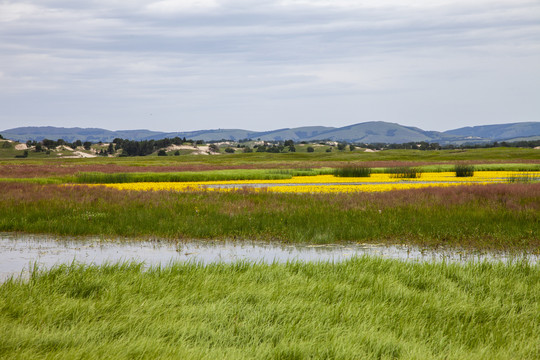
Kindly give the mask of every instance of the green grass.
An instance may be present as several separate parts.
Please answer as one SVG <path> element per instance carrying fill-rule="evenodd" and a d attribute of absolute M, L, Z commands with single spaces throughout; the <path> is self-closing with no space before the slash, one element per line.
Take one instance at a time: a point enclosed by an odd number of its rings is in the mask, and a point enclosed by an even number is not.
<path fill-rule="evenodd" d="M 404 179 L 415 178 L 420 178 L 423 171 L 419 168 L 413 167 L 400 166 L 398 167 L 387 168 L 384 172 L 390 174 L 392 178 Z"/>
<path fill-rule="evenodd" d="M 70 164 L 104 164 L 111 163 L 136 166 L 146 166 L 169 165 L 188 163 L 214 164 L 225 165 L 288 163 L 293 164 L 314 163 L 321 163 L 320 166 L 328 162 L 404 161 L 425 162 L 487 161 L 507 162 L 527 160 L 538 160 L 539 150 L 524 148 L 493 148 L 491 149 L 443 150 L 432 151 L 410 150 L 387 150 L 373 153 L 356 151 L 334 151 L 327 153 L 323 150 L 312 153 L 302 152 L 273 154 L 269 153 L 238 153 L 226 156 L 220 155 L 212 156 L 190 155 L 160 157 L 156 156 L 111 158 L 105 157 L 100 157 L 85 159 L 56 159 L 54 154 L 47 156 L 42 153 L 29 152 L 29 158 L 24 159 L 24 163 L 32 164 L 40 164 L 52 161 Z M 11 149 L 0 149 L 0 158 L 3 163 L 11 163 L 21 161 L 14 158 L 15 154 L 24 153 Z"/>
<path fill-rule="evenodd" d="M 370 177 L 372 170 L 372 169 L 368 167 L 354 166 L 346 166 L 344 167 L 335 169 L 333 175 L 339 177 Z"/>
<path fill-rule="evenodd" d="M 159 358 L 188 359 L 538 359 L 540 355 L 540 266 L 521 263 L 507 265 L 483 263 L 462 265 L 414 263 L 363 257 L 338 264 L 321 263 L 255 264 L 176 265 L 144 271 L 140 264 L 123 264 L 100 266 L 60 266 L 48 271 L 35 270 L 28 281 L 10 280 L 0 285 L 0 358 L 11 359 L 155 359 Z"/>
<path fill-rule="evenodd" d="M 115 173 L 85 172 L 75 175 L 74 182 L 95 184 L 98 183 L 119 183 L 142 182 L 185 182 L 233 180 L 266 180 L 289 179 L 293 177 L 292 173 L 283 173 L 255 169 L 253 170 L 222 170 L 212 171 L 190 172 L 160 173 Z"/>
<path fill-rule="evenodd" d="M 472 165 L 460 164 L 456 164 L 454 170 L 456 174 L 456 177 L 470 177 L 474 176 L 475 167 Z"/>
<path fill-rule="evenodd" d="M 406 243 L 435 246 L 452 245 L 502 249 L 534 249 L 540 246 L 540 184 L 506 184 L 408 190 L 382 193 L 330 194 L 293 194 L 255 193 L 247 191 L 221 192 L 196 192 L 192 193 L 119 191 L 102 187 L 43 185 L 23 183 L 3 183 L 0 207 L 0 231 L 15 231 L 69 235 L 103 235 L 107 236 L 221 239 L 225 238 L 248 239 L 277 239 L 293 242 L 328 243 L 339 241 Z"/>

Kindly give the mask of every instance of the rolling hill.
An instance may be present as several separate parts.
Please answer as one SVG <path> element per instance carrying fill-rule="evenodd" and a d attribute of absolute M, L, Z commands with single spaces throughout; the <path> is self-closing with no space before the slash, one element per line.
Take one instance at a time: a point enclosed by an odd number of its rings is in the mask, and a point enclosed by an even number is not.
<path fill-rule="evenodd" d="M 281 141 L 289 139 L 296 141 L 309 141 L 324 140 L 343 141 L 359 143 L 382 143 L 431 142 L 438 142 L 443 144 L 481 143 L 514 139 L 533 138 L 540 135 L 540 122 L 533 122 L 467 127 L 442 132 L 432 131 L 426 131 L 416 127 L 403 126 L 399 124 L 379 121 L 371 121 L 338 128 L 317 126 L 279 129 L 261 132 L 239 129 L 219 129 L 184 132 L 161 132 L 146 130 L 124 130 L 114 131 L 96 128 L 30 127 L 21 127 L 0 131 L 3 137 L 14 140 L 24 142 L 31 140 L 41 141 L 45 138 L 54 140 L 63 139 L 68 142 L 78 140 L 96 142 L 109 142 L 116 138 L 135 140 L 146 140 L 178 137 L 197 140 L 212 141 L 227 140 L 238 141 L 244 139 L 257 139 L 269 141 Z"/>

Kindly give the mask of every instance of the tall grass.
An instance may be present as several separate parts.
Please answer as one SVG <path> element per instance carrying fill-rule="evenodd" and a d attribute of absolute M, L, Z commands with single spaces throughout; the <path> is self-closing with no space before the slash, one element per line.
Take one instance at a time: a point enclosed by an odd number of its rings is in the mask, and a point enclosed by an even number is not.
<path fill-rule="evenodd" d="M 120 183 L 143 182 L 189 182 L 210 181 L 233 180 L 266 180 L 289 179 L 293 176 L 289 173 L 278 173 L 265 170 L 221 170 L 219 171 L 184 172 L 168 173 L 151 173 L 147 172 L 141 173 L 105 173 L 97 172 L 79 173 L 75 175 L 75 182 L 80 183 L 92 184 L 101 183 Z"/>
<path fill-rule="evenodd" d="M 463 265 L 437 264 L 419 264 L 365 257 L 338 264 L 325 263 L 253 264 L 244 263 L 208 265 L 180 264 L 144 271 L 141 264 L 121 264 L 98 266 L 73 265 L 56 267 L 48 271 L 33 270 L 29 281 L 10 280 L 0 285 L 0 358 L 11 359 L 71 359 L 78 358 L 153 359 L 160 358 L 195 359 L 538 359 L 540 355 L 540 315 L 538 311 L 540 300 L 540 266 L 521 263 L 508 265 L 483 263 Z"/>
<path fill-rule="evenodd" d="M 456 164 L 454 167 L 454 171 L 456 175 L 456 177 L 470 177 L 474 176 L 474 171 L 475 169 L 473 165 L 461 164 Z"/>
<path fill-rule="evenodd" d="M 345 166 L 347 167 L 336 168 L 333 175 L 339 177 L 370 177 L 371 175 L 372 170 L 370 167 L 362 166 Z"/>
<path fill-rule="evenodd" d="M 540 184 L 502 184 L 407 190 L 382 193 L 320 194 L 301 195 L 297 194 L 255 193 L 249 191 L 176 193 L 172 192 L 142 192 L 122 191 L 101 187 L 41 185 L 22 183 L 5 183 L 1 185 L 0 218 L 0 231 L 18 231 L 67 235 L 96 235 L 138 237 L 195 238 L 280 239 L 287 241 L 331 243 L 335 241 L 402 242 L 436 246 L 443 245 L 473 246 L 478 248 L 519 249 L 540 247 Z M 100 215 L 89 217 L 88 213 Z"/>
<path fill-rule="evenodd" d="M 422 173 L 421 169 L 417 167 L 392 167 L 386 169 L 385 172 L 386 173 L 390 174 L 392 178 L 406 179 L 415 178 L 420 178 Z"/>

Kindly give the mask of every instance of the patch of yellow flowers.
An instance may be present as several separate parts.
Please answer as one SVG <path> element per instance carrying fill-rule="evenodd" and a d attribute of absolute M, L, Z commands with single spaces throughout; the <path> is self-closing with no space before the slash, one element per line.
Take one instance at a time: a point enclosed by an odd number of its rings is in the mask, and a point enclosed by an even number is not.
<path fill-rule="evenodd" d="M 106 184 L 101 185 L 122 190 L 149 191 L 177 191 L 181 192 L 198 191 L 232 191 L 240 189 L 248 189 L 252 191 L 264 191 L 280 193 L 337 193 L 360 192 L 377 192 L 428 187 L 441 187 L 477 184 L 504 183 L 508 177 L 519 176 L 520 172 L 500 171 L 476 171 L 473 177 L 457 178 L 454 172 L 439 172 L 423 173 L 420 178 L 410 179 L 397 179 L 388 174 L 373 174 L 369 177 L 356 178 L 344 177 L 336 177 L 332 175 L 305 176 L 295 177 L 291 179 L 273 180 L 218 181 L 196 182 L 150 182 Z M 533 172 L 528 174 L 540 177 L 540 172 Z"/>

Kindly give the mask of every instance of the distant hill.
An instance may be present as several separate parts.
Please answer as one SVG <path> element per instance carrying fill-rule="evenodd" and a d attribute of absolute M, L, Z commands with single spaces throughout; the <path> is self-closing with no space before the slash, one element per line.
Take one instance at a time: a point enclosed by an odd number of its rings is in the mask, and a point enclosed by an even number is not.
<path fill-rule="evenodd" d="M 525 122 L 521 123 L 516 123 L 467 127 L 460 128 L 444 132 L 444 134 L 459 136 L 463 137 L 480 138 L 488 139 L 498 141 L 535 136 L 540 135 L 540 122 Z"/>
<path fill-rule="evenodd" d="M 257 139 L 269 141 L 281 141 L 291 139 L 295 141 L 309 141 L 322 140 L 345 141 L 359 143 L 381 143 L 436 142 L 443 144 L 483 143 L 497 141 L 509 141 L 517 139 L 533 138 L 540 135 L 540 122 L 533 122 L 467 127 L 442 132 L 432 131 L 426 131 L 419 128 L 404 126 L 399 124 L 379 121 L 371 121 L 338 128 L 318 126 L 280 129 L 262 132 L 239 129 L 219 129 L 184 132 L 159 132 L 147 130 L 127 130 L 113 131 L 96 128 L 28 127 L 21 127 L 0 131 L 1 135 L 5 138 L 23 142 L 30 140 L 40 141 L 45 138 L 54 140 L 63 139 L 68 142 L 72 142 L 76 140 L 96 142 L 109 142 L 116 138 L 135 140 L 146 140 L 178 137 L 197 140 L 212 141 L 226 140 L 237 141 L 244 139 Z"/>

